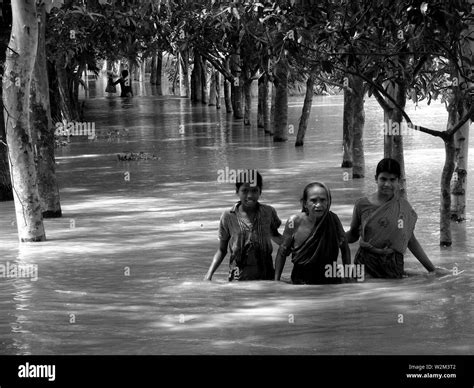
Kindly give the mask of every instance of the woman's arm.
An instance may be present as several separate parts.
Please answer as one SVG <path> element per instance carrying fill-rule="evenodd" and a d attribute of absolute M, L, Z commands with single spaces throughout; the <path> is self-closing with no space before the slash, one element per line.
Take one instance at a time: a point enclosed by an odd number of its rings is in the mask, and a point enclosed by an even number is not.
<path fill-rule="evenodd" d="M 212 280 L 212 277 L 214 273 L 220 265 L 225 257 L 227 252 L 228 240 L 220 240 L 220 244 L 219 247 L 214 256 L 212 262 L 208 271 L 205 276 L 204 280 Z"/>
<path fill-rule="evenodd" d="M 360 219 L 357 212 L 356 207 L 355 205 L 354 207 L 350 228 L 350 230 L 346 232 L 346 238 L 348 243 L 353 243 L 358 241 L 360 236 Z"/>
<path fill-rule="evenodd" d="M 431 272 L 435 271 L 435 267 L 426 254 L 420 244 L 416 238 L 414 234 L 413 234 L 408 243 L 408 247 L 409 249 L 422 265 L 430 272 Z"/>
<path fill-rule="evenodd" d="M 343 264 L 351 264 L 351 254 L 347 239 L 346 237 L 341 244 L 340 248 L 341 252 L 341 257 Z"/>
<path fill-rule="evenodd" d="M 275 261 L 275 280 L 279 281 L 281 277 L 284 267 L 286 261 L 286 257 L 288 256 L 293 240 L 294 230 L 295 226 L 295 222 L 294 217 L 290 217 L 287 222 L 285 226 L 284 232 L 282 236 L 282 242 L 279 248 Z"/>

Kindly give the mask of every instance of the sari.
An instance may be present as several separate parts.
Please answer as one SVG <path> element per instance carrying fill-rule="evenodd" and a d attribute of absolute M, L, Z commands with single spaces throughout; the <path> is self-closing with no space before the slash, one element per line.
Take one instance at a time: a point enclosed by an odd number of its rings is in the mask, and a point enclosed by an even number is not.
<path fill-rule="evenodd" d="M 340 279 L 325 277 L 325 268 L 328 264 L 332 266 L 337 261 L 340 245 L 345 237 L 344 230 L 340 221 L 337 215 L 329 210 L 331 205 L 331 194 L 329 189 L 325 184 L 319 183 L 326 191 L 328 199 L 328 207 L 319 221 L 314 226 L 310 234 L 299 247 L 294 247 L 292 251 L 292 263 L 294 264 L 291 276 L 292 282 L 296 284 L 315 284 L 340 283 Z"/>
<path fill-rule="evenodd" d="M 365 206 L 368 208 L 372 207 L 370 215 L 361 219 L 361 230 L 360 247 L 355 257 L 354 264 L 364 264 L 366 273 L 372 277 L 383 278 L 402 278 L 404 271 L 403 256 L 407 248 L 414 231 L 417 219 L 417 215 L 411 206 L 408 201 L 396 194 L 389 200 L 380 206 L 371 204 Z M 373 249 L 391 248 L 394 253 L 386 254 L 381 254 Z M 362 206 L 359 200 L 356 206 Z M 368 202 L 368 199 L 363 198 Z"/>

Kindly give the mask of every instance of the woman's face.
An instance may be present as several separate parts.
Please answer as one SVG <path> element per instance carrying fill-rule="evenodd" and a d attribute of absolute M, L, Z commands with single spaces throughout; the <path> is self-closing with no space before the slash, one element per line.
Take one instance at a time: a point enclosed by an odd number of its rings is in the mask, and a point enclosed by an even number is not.
<path fill-rule="evenodd" d="M 399 178 L 394 174 L 386 172 L 381 172 L 376 178 L 378 193 L 384 196 L 390 197 L 394 195 L 399 189 Z"/>
<path fill-rule="evenodd" d="M 328 197 L 325 189 L 319 186 L 314 186 L 309 189 L 307 199 L 305 203 L 305 207 L 307 210 L 309 216 L 314 216 L 318 219 L 322 217 L 325 211 L 328 209 L 329 203 Z"/>

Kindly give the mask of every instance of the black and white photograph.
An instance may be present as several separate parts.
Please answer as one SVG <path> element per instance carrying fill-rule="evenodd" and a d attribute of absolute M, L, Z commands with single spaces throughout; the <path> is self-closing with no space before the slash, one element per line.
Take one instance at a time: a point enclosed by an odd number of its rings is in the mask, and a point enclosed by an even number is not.
<path fill-rule="evenodd" d="M 105 386 L 108 378 L 135 387 L 150 386 L 133 378 L 158 375 L 151 385 L 163 384 L 166 376 L 196 383 L 221 374 L 232 381 L 279 378 L 293 373 L 310 382 L 332 379 L 362 386 L 474 386 L 474 152 L 472 126 L 474 118 L 474 0 L 200 0 L 0 0 L 0 387 L 95 385 Z"/>

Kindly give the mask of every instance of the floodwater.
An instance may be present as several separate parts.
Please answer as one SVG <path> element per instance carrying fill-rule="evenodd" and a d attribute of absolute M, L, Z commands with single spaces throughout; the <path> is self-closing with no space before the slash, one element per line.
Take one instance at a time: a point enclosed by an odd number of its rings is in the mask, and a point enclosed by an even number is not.
<path fill-rule="evenodd" d="M 453 247 L 439 248 L 439 184 L 444 155 L 443 141 L 418 133 L 406 136 L 406 165 L 409 199 L 420 216 L 415 233 L 435 265 L 465 272 L 444 277 L 432 276 L 407 252 L 405 266 L 412 276 L 399 280 L 378 280 L 336 285 L 295 286 L 288 283 L 292 264 L 288 258 L 282 281 L 226 282 L 228 256 L 209 283 L 202 280 L 217 247 L 217 227 L 220 214 L 237 200 L 232 184 L 217 183 L 218 169 L 259 168 L 265 180 L 261 202 L 273 205 L 283 221 L 298 210 L 302 188 L 314 179 L 326 182 L 333 191 L 333 208 L 347 230 L 355 200 L 376 189 L 372 178 L 377 161 L 383 157 L 382 113 L 374 99 L 366 100 L 366 179 L 344 181 L 341 164 L 342 96 L 315 96 L 305 147 L 295 149 L 293 133 L 287 143 L 276 143 L 256 128 L 255 111 L 252 127 L 245 127 L 224 112 L 179 98 L 157 97 L 147 88 L 131 100 L 101 95 L 103 84 L 98 83 L 86 101 L 86 121 L 95 123 L 96 131 L 128 129 L 129 137 L 94 140 L 76 136 L 68 146 L 57 150 L 58 174 L 64 217 L 45 221 L 47 242 L 18 245 L 12 202 L 0 203 L 1 263 L 37 265 L 37 278 L 0 278 L 0 354 L 291 354 L 474 354 L 473 308 L 474 208 L 474 178 L 469 181 L 468 221 L 453 227 Z M 446 111 L 441 103 L 409 108 L 409 114 L 426 127 L 443 130 L 446 122 Z M 117 160 L 117 152 L 152 152 L 158 159 L 125 162 Z M 289 123 L 297 127 L 303 99 L 292 97 L 289 106 Z M 354 256 L 357 243 L 350 246 Z"/>

